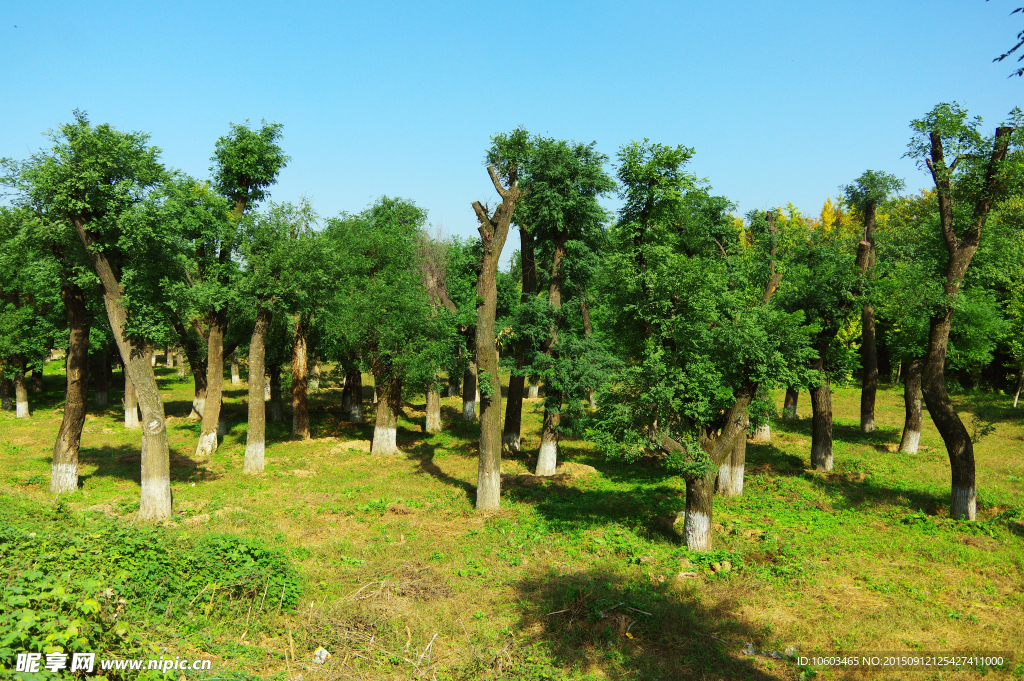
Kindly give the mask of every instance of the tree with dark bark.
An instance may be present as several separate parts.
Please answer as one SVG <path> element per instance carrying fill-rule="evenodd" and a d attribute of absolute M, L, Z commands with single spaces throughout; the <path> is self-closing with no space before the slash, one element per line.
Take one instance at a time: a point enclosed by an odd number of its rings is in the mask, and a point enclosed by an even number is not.
<path fill-rule="evenodd" d="M 516 363 L 510 375 L 502 437 L 502 447 L 510 452 L 521 452 L 521 429 L 523 400 L 526 394 L 526 383 L 528 376 L 527 355 L 532 348 L 528 338 L 521 333 L 512 335 L 512 360 Z M 534 238 L 527 227 L 520 224 L 518 228 L 520 236 L 519 265 L 521 285 L 520 307 L 528 305 L 537 294 L 537 276 Z"/>
<path fill-rule="evenodd" d="M 876 259 L 875 234 L 878 205 L 886 201 L 892 193 L 902 190 L 906 186 L 903 181 L 885 172 L 868 170 L 851 184 L 841 187 L 847 204 L 855 209 L 862 219 L 863 225 L 862 241 L 869 243 L 868 276 L 870 281 Z M 876 429 L 874 413 L 878 382 L 878 363 L 876 343 L 875 314 L 873 304 L 868 299 L 862 307 L 862 331 L 861 354 L 862 376 L 861 407 L 861 431 L 867 433 L 872 432 Z"/>
<path fill-rule="evenodd" d="M 852 373 L 856 358 L 852 345 L 841 340 L 847 334 L 862 291 L 870 253 L 870 244 L 860 239 L 860 235 L 848 227 L 848 222 L 838 216 L 831 229 L 813 229 L 796 221 L 780 227 L 782 239 L 788 246 L 784 257 L 787 276 L 778 301 L 791 311 L 802 311 L 809 322 L 816 324 L 818 328 L 813 345 L 816 352 L 811 364 L 814 377 L 809 384 L 812 412 L 811 466 L 818 470 L 831 471 L 834 467 L 833 450 L 832 382 Z"/>
<path fill-rule="evenodd" d="M 589 432 L 607 456 L 628 460 L 659 454 L 667 468 L 681 475 L 686 483 L 686 506 L 682 532 L 686 547 L 695 551 L 710 551 L 713 495 L 716 475 L 747 430 L 747 409 L 761 385 L 802 384 L 808 379 L 809 335 L 801 312 L 784 312 L 774 301 L 783 273 L 775 270 L 775 234 L 766 229 L 751 232 L 750 240 L 741 239 L 728 212 L 732 203 L 715 196 L 684 167 L 694 150 L 643 141 L 624 146 L 619 153 L 619 177 L 624 205 L 611 232 L 611 246 L 603 278 L 613 339 L 624 366 L 597 396 L 598 407 Z"/>
<path fill-rule="evenodd" d="M 944 301 L 930 310 L 928 343 L 922 373 L 922 390 L 930 415 L 945 443 L 952 471 L 950 517 L 972 520 L 976 518 L 976 487 L 973 442 L 947 393 L 945 375 L 947 348 L 951 325 L 961 287 L 971 261 L 979 247 L 987 218 L 1001 194 L 1020 181 L 1021 166 L 1019 156 L 1024 139 L 1024 114 L 1017 108 L 1010 113 L 1010 124 L 997 127 L 993 136 L 982 135 L 980 118 L 969 119 L 967 112 L 958 103 L 938 105 L 923 118 L 911 122 L 913 134 L 907 154 L 918 162 L 919 167 L 928 171 L 936 186 L 939 226 L 948 256 L 943 283 Z"/>
<path fill-rule="evenodd" d="M 108 125 L 91 126 L 84 113 L 75 112 L 75 121 L 52 133 L 53 148 L 32 156 L 20 175 L 26 201 L 52 218 L 69 222 L 86 249 L 100 283 L 110 324 L 127 373 L 136 389 L 143 414 L 142 483 L 139 519 L 153 521 L 167 519 L 171 512 L 169 454 L 163 402 L 151 367 L 146 356 L 146 341 L 131 334 L 125 283 L 126 275 L 145 265 L 132 259 L 139 252 L 149 255 L 154 240 L 160 237 L 150 221 L 137 219 L 135 211 L 164 179 L 165 171 L 159 160 L 159 150 L 147 145 L 148 138 L 145 134 L 121 132 Z"/>
<path fill-rule="evenodd" d="M 941 284 L 948 257 L 939 226 L 936 191 L 930 190 L 917 195 L 894 199 L 885 206 L 886 219 L 878 231 L 879 260 L 875 279 L 872 284 L 879 319 L 886 329 L 885 345 L 891 362 L 896 363 L 904 383 L 905 419 L 900 451 L 914 454 L 918 451 L 923 423 L 921 385 L 921 374 L 929 336 L 929 310 L 943 305 L 947 297 Z M 1000 291 L 1012 289 L 1012 273 L 1020 271 L 1024 254 L 1016 244 L 1020 243 L 1015 220 L 1001 218 L 987 221 L 989 237 L 979 250 L 957 296 L 958 311 L 952 320 L 947 348 L 947 371 L 968 373 L 993 362 L 997 342 L 1006 336 Z"/>

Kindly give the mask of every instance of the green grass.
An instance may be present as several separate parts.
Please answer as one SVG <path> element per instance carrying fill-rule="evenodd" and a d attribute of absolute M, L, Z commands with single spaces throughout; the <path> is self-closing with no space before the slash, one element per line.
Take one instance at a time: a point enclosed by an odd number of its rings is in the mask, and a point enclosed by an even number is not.
<path fill-rule="evenodd" d="M 340 391 L 328 389 L 311 396 L 312 441 L 290 441 L 287 422 L 268 425 L 267 471 L 256 479 L 241 474 L 245 432 L 245 386 L 226 386 L 225 405 L 231 428 L 211 463 L 202 468 L 190 460 L 199 428 L 186 419 L 192 389 L 166 369 L 157 369 L 169 416 L 175 517 L 161 529 L 129 527 L 138 503 L 138 435 L 121 427 L 120 394 L 111 390 L 112 408 L 91 411 L 83 438 L 80 490 L 55 504 L 47 492 L 51 449 L 60 419 L 60 366 L 49 365 L 46 394 L 31 396 L 34 410 L 29 420 L 0 415 L 0 508 L 32 510 L 0 513 L 0 522 L 12 532 L 43 524 L 50 533 L 85 537 L 120 531 L 153 533 L 152 546 L 181 545 L 194 557 L 175 568 L 182 577 L 149 605 L 137 578 L 125 581 L 126 621 L 141 640 L 171 654 L 212 656 L 217 678 L 264 677 L 478 679 L 833 679 L 862 677 L 741 652 L 747 642 L 766 652 L 797 646 L 801 654 L 843 651 L 1016 651 L 1024 637 L 1024 468 L 1021 419 L 1005 396 L 980 394 L 958 399 L 967 422 L 973 414 L 995 427 L 978 444 L 979 523 L 948 520 L 949 471 L 940 438 L 926 417 L 921 455 L 895 454 L 902 418 L 902 395 L 892 388 L 880 391 L 876 433 L 860 434 L 856 388 L 836 388 L 836 471 L 826 475 L 807 471 L 810 436 L 806 393 L 796 422 L 775 422 L 772 445 L 749 445 L 744 497 L 715 500 L 715 552 L 690 555 L 660 520 L 682 509 L 684 485 L 654 466 L 612 464 L 597 458 L 590 444 L 577 438 L 562 442 L 563 459 L 596 467 L 597 473 L 559 482 L 505 485 L 501 512 L 483 515 L 473 510 L 478 426 L 461 421 L 461 402 L 443 400 L 444 433 L 424 435 L 422 397 L 408 404 L 397 435 L 404 457 L 382 459 L 366 452 L 373 425 L 351 425 L 341 418 Z M 294 568 L 297 600 L 273 608 L 253 606 L 258 574 L 207 611 L 202 585 L 231 580 L 213 574 L 217 540 L 266 552 L 282 575 Z M 524 455 L 503 461 L 504 473 L 528 472 L 539 441 L 541 402 L 534 399 L 525 408 Z M 981 678 L 991 673 L 967 671 L 875 673 L 872 678 Z M 334 654 L 323 667 L 310 663 L 318 645 Z M 74 579 L 110 574 L 81 564 Z M 20 548 L 21 570 L 30 548 Z M 725 560 L 733 569 L 713 572 Z"/>

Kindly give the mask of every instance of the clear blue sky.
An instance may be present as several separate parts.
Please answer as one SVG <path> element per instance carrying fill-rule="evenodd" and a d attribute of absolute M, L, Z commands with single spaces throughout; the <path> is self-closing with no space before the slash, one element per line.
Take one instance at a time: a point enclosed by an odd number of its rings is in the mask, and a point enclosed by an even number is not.
<path fill-rule="evenodd" d="M 491 134 L 523 125 L 532 132 L 590 142 L 614 159 L 619 145 L 641 138 L 696 147 L 692 170 L 746 210 L 790 203 L 816 215 L 826 197 L 870 167 L 905 177 L 912 191 L 929 182 L 903 155 L 910 121 L 941 101 L 959 101 L 993 128 L 1022 98 L 1024 79 L 1006 78 L 1016 65 L 991 59 L 1013 44 L 1024 18 L 1010 14 L 1020 0 L 906 0 L 882 2 L 519 2 L 174 2 L 5 2 L 0 8 L 0 156 L 23 158 L 46 143 L 40 133 L 71 119 L 72 108 L 86 109 L 92 121 L 150 133 L 168 165 L 205 179 L 216 138 L 227 132 L 229 122 L 269 120 L 284 124 L 284 147 L 292 159 L 272 193 L 273 199 L 295 201 L 305 193 L 322 215 L 361 210 L 381 194 L 412 198 L 451 234 L 475 234 L 472 200 L 495 200 L 481 161 Z"/>

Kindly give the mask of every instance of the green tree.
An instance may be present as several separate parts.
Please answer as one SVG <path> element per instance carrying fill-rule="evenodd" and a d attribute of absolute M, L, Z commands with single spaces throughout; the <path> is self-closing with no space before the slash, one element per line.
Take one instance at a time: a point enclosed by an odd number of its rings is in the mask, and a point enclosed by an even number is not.
<path fill-rule="evenodd" d="M 264 212 L 252 215 L 243 222 L 239 248 L 245 266 L 240 286 L 243 304 L 254 309 L 255 321 L 249 346 L 248 411 L 247 438 L 243 472 L 253 474 L 263 473 L 264 467 L 266 421 L 265 384 L 267 341 L 274 316 L 289 312 L 298 294 L 308 295 L 323 288 L 299 287 L 309 248 L 295 248 L 300 236 L 305 242 L 316 218 L 308 204 L 293 205 L 271 203 Z"/>
<path fill-rule="evenodd" d="M 61 306 L 60 268 L 58 263 L 46 245 L 34 236 L 41 218 L 35 212 L 23 207 L 0 207 L 0 373 L 14 384 L 16 418 L 26 418 L 30 416 L 27 372 L 41 368 L 58 337 L 60 324 L 57 313 Z"/>
<path fill-rule="evenodd" d="M 535 136 L 526 161 L 520 167 L 520 185 L 523 197 L 517 205 L 516 220 L 526 226 L 533 241 L 530 246 L 541 250 L 548 282 L 546 305 L 550 310 L 533 311 L 533 318 L 547 318 L 546 336 L 532 356 L 532 361 L 516 372 L 544 375 L 546 387 L 544 419 L 536 475 L 553 475 L 556 469 L 559 431 L 564 402 L 568 399 L 577 406 L 578 391 L 571 378 L 579 376 L 576 369 L 591 364 L 582 356 L 572 356 L 585 350 L 586 344 L 567 327 L 567 316 L 562 310 L 563 302 L 575 293 L 578 300 L 600 262 L 595 254 L 604 238 L 603 226 L 608 216 L 597 200 L 612 191 L 616 185 L 604 168 L 608 157 L 595 150 L 595 142 L 588 145 Z M 505 431 L 518 433 L 519 428 L 506 426 Z M 576 353 L 563 353 L 572 346 Z M 532 335 L 520 329 L 519 335 Z M 521 387 L 517 393 L 521 402 Z"/>
<path fill-rule="evenodd" d="M 730 202 L 715 196 L 684 167 L 694 153 L 691 148 L 666 146 L 645 141 L 628 144 L 620 150 L 618 175 L 624 204 L 610 235 L 609 253 L 603 278 L 607 299 L 609 331 L 623 366 L 598 396 L 598 408 L 590 433 L 606 455 L 631 461 L 658 451 L 667 467 L 686 480 L 686 507 L 683 534 L 687 548 L 704 552 L 712 547 L 711 520 L 715 476 L 747 429 L 746 410 L 762 385 L 797 384 L 807 380 L 808 331 L 802 324 L 803 312 L 784 312 L 773 300 L 782 276 L 775 268 L 776 233 L 753 231 L 743 240 L 727 212 Z"/>
<path fill-rule="evenodd" d="M 378 395 L 376 419 L 371 452 L 381 455 L 397 454 L 397 418 L 402 409 L 403 395 L 410 385 L 418 387 L 429 383 L 435 375 L 435 358 L 431 356 L 433 329 L 436 324 L 420 269 L 416 264 L 417 252 L 426 219 L 426 211 L 405 200 L 382 197 L 370 208 L 356 216 L 344 215 L 327 221 L 324 236 L 325 248 L 331 249 L 338 286 L 331 304 L 333 318 L 328 323 L 336 348 L 356 347 L 373 374 Z"/>
<path fill-rule="evenodd" d="M 916 160 L 920 168 L 928 170 L 936 186 L 939 226 L 948 256 L 943 282 L 943 301 L 930 309 L 929 335 L 922 376 L 922 391 L 930 414 L 945 443 L 952 470 L 950 517 L 974 520 L 976 516 L 976 491 L 973 443 L 948 395 L 945 376 L 946 355 L 952 320 L 961 286 L 971 261 L 978 249 L 987 218 L 999 196 L 1018 181 L 1020 148 L 1024 137 L 1019 125 L 1022 114 L 1017 108 L 1010 114 L 1011 125 L 999 126 L 991 137 L 981 133 L 981 118 L 968 119 L 968 113 L 960 105 L 943 103 L 938 105 L 923 118 L 911 121 L 912 137 L 906 154 Z"/>
<path fill-rule="evenodd" d="M 234 203 L 232 225 L 236 227 L 246 210 L 265 199 L 268 187 L 276 183 L 278 175 L 289 159 L 278 144 L 283 126 L 279 124 L 269 124 L 264 121 L 259 131 L 250 129 L 247 122 L 243 124 L 230 124 L 230 133 L 217 140 L 211 168 L 214 189 Z M 217 449 L 217 432 L 219 423 L 223 384 L 224 337 L 228 326 L 228 312 L 232 290 L 231 274 L 234 269 L 231 257 L 237 236 L 237 229 L 229 229 L 209 249 L 217 251 L 216 270 L 209 279 L 219 282 L 219 296 L 213 301 L 208 314 L 207 396 L 203 413 L 201 432 L 195 455 L 198 460 L 208 460 Z"/>
<path fill-rule="evenodd" d="M 33 155 L 23 168 L 21 179 L 25 200 L 31 205 L 51 217 L 69 222 L 85 247 L 102 288 L 106 310 L 123 363 L 137 392 L 143 414 L 142 485 L 139 516 L 141 520 L 163 520 L 171 515 L 168 444 L 163 403 L 152 368 L 146 356 L 145 340 L 129 334 L 129 319 L 124 276 L 146 266 L 132 260 L 133 251 L 146 242 L 150 248 L 161 234 L 152 232 L 150 223 L 132 221 L 131 214 L 164 179 L 165 171 L 159 160 L 159 150 L 147 144 L 148 135 L 122 132 L 106 124 L 92 126 L 84 113 L 75 111 L 75 121 L 50 134 L 53 145 L 50 150 Z"/>
<path fill-rule="evenodd" d="M 863 223 L 863 242 L 869 243 L 868 272 L 870 278 L 876 259 L 875 234 L 878 204 L 885 202 L 892 193 L 902 190 L 905 186 L 904 181 L 884 172 L 867 170 L 851 184 L 841 187 L 847 204 L 859 214 Z M 861 354 L 862 376 L 861 409 L 861 430 L 866 433 L 875 431 L 874 413 L 878 379 L 878 364 L 874 308 L 870 300 L 862 306 L 862 333 Z"/>

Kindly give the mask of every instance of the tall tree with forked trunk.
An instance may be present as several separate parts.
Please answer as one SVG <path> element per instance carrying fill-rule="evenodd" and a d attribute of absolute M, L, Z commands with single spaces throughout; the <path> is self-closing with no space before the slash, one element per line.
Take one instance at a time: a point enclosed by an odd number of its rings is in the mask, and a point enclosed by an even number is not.
<path fill-rule="evenodd" d="M 1011 186 L 1020 182 L 1021 167 L 1020 156 L 1024 138 L 1024 114 L 1017 108 L 1010 113 L 1010 123 L 996 128 L 994 136 L 982 135 L 980 118 L 968 119 L 968 113 L 959 104 L 938 104 L 923 118 L 912 121 L 913 135 L 906 153 L 929 173 L 936 187 L 939 225 L 948 256 L 943 285 L 945 299 L 930 311 L 928 342 L 922 374 L 922 391 L 930 415 L 945 443 L 952 471 L 950 517 L 975 520 L 977 504 L 973 442 L 947 393 L 945 375 L 948 339 L 958 296 L 972 259 L 979 247 L 987 218 L 999 196 Z"/>
<path fill-rule="evenodd" d="M 497 308 L 497 281 L 499 261 L 521 193 L 519 186 L 520 169 L 528 151 L 529 133 L 521 128 L 507 134 L 495 135 L 486 157 L 488 177 L 502 201 L 493 210 L 478 201 L 471 204 L 477 217 L 482 250 L 477 272 L 475 348 L 480 388 L 480 430 L 476 509 L 493 510 L 500 507 L 501 411 L 501 394 L 495 324 Z"/>

